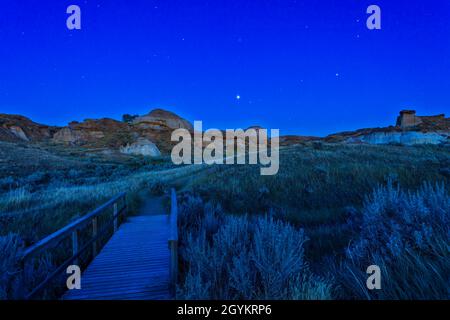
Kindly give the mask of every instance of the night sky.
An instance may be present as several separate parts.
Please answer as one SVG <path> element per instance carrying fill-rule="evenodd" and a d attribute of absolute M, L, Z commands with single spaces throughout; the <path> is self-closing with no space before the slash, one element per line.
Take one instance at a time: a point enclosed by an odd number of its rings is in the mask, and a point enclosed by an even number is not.
<path fill-rule="evenodd" d="M 166 108 L 192 121 L 203 120 L 205 128 L 246 128 L 252 124 L 281 129 L 281 134 L 323 135 L 345 130 L 394 124 L 399 109 L 414 108 L 421 114 L 450 113 L 450 0 L 417 1 L 395 0 L 277 1 L 255 0 L 168 0 L 158 1 L 130 0 L 74 0 L 66 1 L 22 0 L 2 1 L 0 5 L 0 113 L 22 114 L 42 123 L 64 125 L 73 120 L 103 117 L 120 119 L 122 114 L 144 114 L 155 108 Z M 382 12 L 382 30 L 368 30 L 366 26 L 366 8 L 372 4 L 380 5 Z M 82 30 L 66 29 L 66 8 L 72 4 L 80 5 L 82 15 Z"/>

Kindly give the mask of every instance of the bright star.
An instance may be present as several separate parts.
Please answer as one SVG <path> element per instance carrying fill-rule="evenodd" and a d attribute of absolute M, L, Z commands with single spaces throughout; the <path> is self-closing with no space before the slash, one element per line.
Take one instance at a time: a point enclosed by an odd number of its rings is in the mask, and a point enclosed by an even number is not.
<path fill-rule="evenodd" d="M 236 99 L 239 100 L 241 99 L 241 96 L 240 95 L 236 95 Z"/>

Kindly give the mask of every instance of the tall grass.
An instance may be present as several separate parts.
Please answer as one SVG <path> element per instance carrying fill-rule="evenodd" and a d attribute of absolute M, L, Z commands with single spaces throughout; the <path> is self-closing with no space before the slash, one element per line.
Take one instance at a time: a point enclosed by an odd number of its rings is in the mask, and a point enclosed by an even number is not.
<path fill-rule="evenodd" d="M 51 186 L 32 193 L 24 187 L 7 192 L 0 195 L 0 234 L 6 234 L 12 232 L 19 234 L 27 244 L 37 241 L 44 236 L 57 230 L 72 220 L 86 213 L 121 192 L 127 192 L 130 199 L 130 204 L 136 206 L 139 192 L 152 189 L 157 183 L 166 183 L 190 174 L 203 170 L 203 166 L 190 166 L 168 170 L 141 172 L 118 179 L 104 182 L 93 182 L 87 185 Z"/>
<path fill-rule="evenodd" d="M 436 147 L 370 146 L 364 145 L 334 145 L 324 144 L 320 150 L 310 146 L 294 147 L 280 150 L 280 170 L 276 176 L 261 176 L 257 166 L 223 166 L 220 171 L 200 181 L 193 181 L 193 190 L 205 199 L 221 203 L 226 211 L 237 213 L 253 213 L 258 214 L 272 209 L 284 212 L 292 222 L 311 225 L 344 221 L 347 206 L 362 206 L 366 194 L 370 193 L 378 184 L 387 182 L 387 178 L 394 179 L 406 188 L 416 189 L 425 181 L 446 182 L 450 181 L 442 172 L 442 168 L 446 166 L 450 167 L 450 154 L 448 149 Z"/>
<path fill-rule="evenodd" d="M 9 234 L 5 236 L 0 236 L 0 300 L 8 299 L 6 298 L 17 296 L 16 289 L 20 285 L 14 280 L 17 279 L 17 275 L 20 271 L 18 267 L 16 258 L 18 254 L 23 247 L 23 244 L 18 236 L 13 234 Z"/>

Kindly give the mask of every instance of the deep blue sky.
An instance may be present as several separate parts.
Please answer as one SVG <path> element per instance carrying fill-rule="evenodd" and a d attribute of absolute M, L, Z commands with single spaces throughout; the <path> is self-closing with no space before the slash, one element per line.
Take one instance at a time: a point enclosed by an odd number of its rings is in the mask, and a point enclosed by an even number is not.
<path fill-rule="evenodd" d="M 280 1 L 252 0 L 147 0 L 73 0 L 67 1 L 17 0 L 0 2 L 0 113 L 22 114 L 42 123 L 64 125 L 73 120 L 101 117 L 120 118 L 123 113 L 143 114 L 157 107 L 169 109 L 191 120 L 204 120 L 204 127 L 235 128 L 256 124 L 281 129 L 282 134 L 298 134 L 321 135 L 344 130 L 393 124 L 398 111 L 403 108 L 415 108 L 422 114 L 450 112 L 450 0 L 419 1 L 393 0 Z M 82 31 L 69 31 L 66 27 L 66 7 L 71 4 L 80 5 L 82 12 Z M 366 28 L 366 8 L 372 3 L 382 8 L 382 31 L 371 31 Z"/>

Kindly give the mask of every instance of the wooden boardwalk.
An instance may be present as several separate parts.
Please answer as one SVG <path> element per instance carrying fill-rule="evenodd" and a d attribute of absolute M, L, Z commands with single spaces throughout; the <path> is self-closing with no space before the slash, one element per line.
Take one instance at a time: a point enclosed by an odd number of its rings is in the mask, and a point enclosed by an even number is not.
<path fill-rule="evenodd" d="M 70 300 L 113 300 L 170 299 L 169 286 L 169 262 L 170 254 L 168 246 L 169 228 L 169 215 L 146 215 L 142 216 L 131 217 L 119 228 L 102 250 L 83 273 L 81 279 L 81 290 L 69 290 L 62 298 Z"/>
<path fill-rule="evenodd" d="M 127 217 L 128 207 L 126 193 L 118 194 L 102 205 L 24 250 L 19 260 L 22 272 L 21 282 L 23 289 L 30 285 L 31 290 L 22 290 L 23 299 L 45 299 L 47 291 L 59 276 L 63 274 L 70 265 L 77 264 L 81 255 L 88 254 L 92 260 L 81 276 L 81 289 L 67 290 L 61 299 L 74 300 L 151 300 L 176 298 L 176 287 L 178 275 L 178 241 L 177 218 L 178 212 L 176 191 L 172 187 L 170 195 L 170 214 L 166 214 L 163 204 L 165 197 L 151 197 L 146 199 L 137 216 Z M 27 272 L 37 256 L 56 248 L 70 236 L 73 250 L 67 252 L 70 256 L 50 271 L 42 281 L 31 286 L 28 280 Z M 97 251 L 100 239 L 109 239 L 100 252 Z"/>

